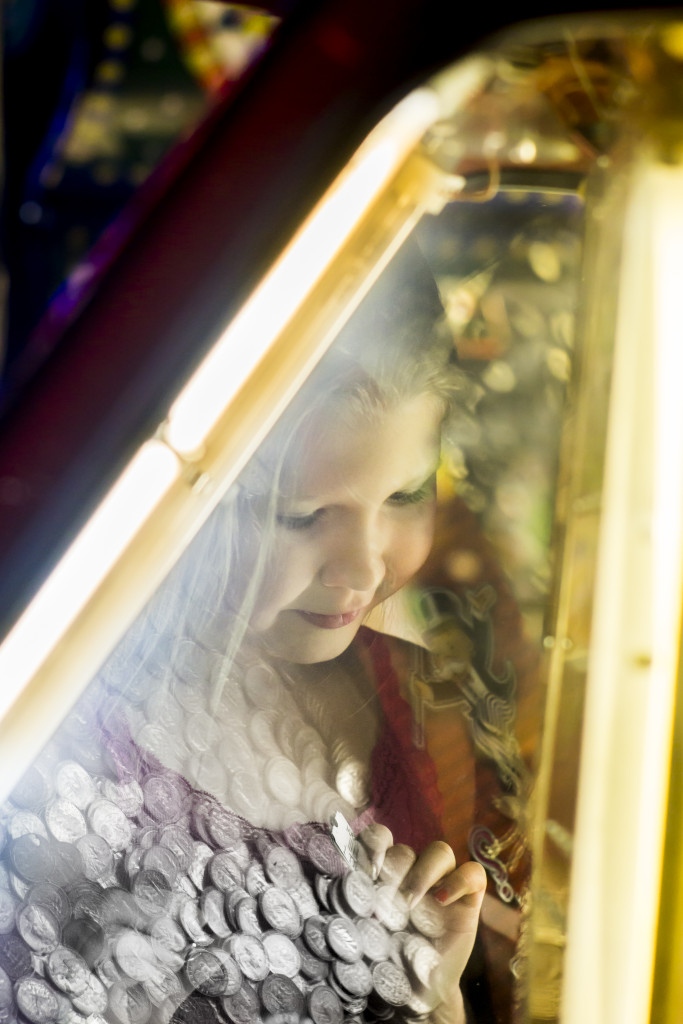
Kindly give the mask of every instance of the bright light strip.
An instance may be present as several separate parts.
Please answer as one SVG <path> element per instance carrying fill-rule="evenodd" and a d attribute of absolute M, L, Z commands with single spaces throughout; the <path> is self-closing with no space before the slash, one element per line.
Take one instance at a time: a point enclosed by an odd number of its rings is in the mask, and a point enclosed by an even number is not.
<path fill-rule="evenodd" d="M 0 647 L 0 718 L 6 713 L 111 570 L 140 528 L 180 476 L 181 462 L 163 442 L 152 440 L 143 445 L 59 563 Z"/>
<path fill-rule="evenodd" d="M 683 170 L 642 161 L 635 174 L 627 210 L 619 296 L 620 307 L 612 391 L 597 582 L 584 722 L 561 1019 L 566 1024 L 638 1024 L 649 1019 L 672 731 L 678 665 L 683 569 L 683 406 L 679 395 L 683 362 L 679 271 L 683 260 Z"/>
<path fill-rule="evenodd" d="M 652 273 L 655 293 L 655 377 L 656 389 L 655 418 L 655 495 L 653 537 L 654 557 L 653 606 L 655 639 L 654 650 L 658 660 L 653 667 L 662 668 L 668 679 L 677 669 L 681 596 L 681 565 L 683 561 L 681 534 L 683 527 L 683 402 L 680 397 L 683 378 L 683 348 L 681 286 L 680 276 L 683 265 L 683 171 L 679 168 L 658 168 L 654 191 L 654 217 L 655 243 Z"/>
<path fill-rule="evenodd" d="M 393 110 L 363 144 L 346 171 L 316 208 L 280 258 L 225 331 L 171 408 L 164 437 L 174 450 L 188 458 L 195 456 L 228 405 L 341 249 L 375 199 L 404 161 L 439 112 L 439 102 L 435 93 L 426 88 L 415 91 Z"/>

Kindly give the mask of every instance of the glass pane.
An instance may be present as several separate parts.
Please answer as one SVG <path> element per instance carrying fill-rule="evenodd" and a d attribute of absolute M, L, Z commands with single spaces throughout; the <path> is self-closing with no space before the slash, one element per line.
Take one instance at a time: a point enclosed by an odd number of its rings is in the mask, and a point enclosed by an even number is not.
<path fill-rule="evenodd" d="M 151 600 L 2 807 L 0 891 L 0 1005 L 8 1023 L 73 1024 L 92 1016 L 124 1024 L 203 1021 L 462 1021 L 513 1021 L 557 1019 L 561 1002 L 580 776 L 580 736 L 590 689 L 596 563 L 600 557 L 607 437 L 618 302 L 615 271 L 633 255 L 620 236 L 637 142 L 627 132 L 633 110 L 647 123 L 649 90 L 668 35 L 607 22 L 535 28 L 493 48 L 478 85 L 428 131 L 394 196 L 401 211 L 411 174 L 439 181 L 426 213 L 400 247 Z M 335 323 L 345 284 L 320 290 L 334 313 L 315 307 L 308 322 Z M 385 214 L 385 222 L 406 235 L 410 214 Z M 375 255 L 387 245 L 375 223 L 366 247 Z M 434 84 L 440 98 L 449 96 L 448 73 Z M 653 367 L 640 349 L 643 388 Z M 632 409 L 646 422 L 649 407 L 637 400 Z"/>

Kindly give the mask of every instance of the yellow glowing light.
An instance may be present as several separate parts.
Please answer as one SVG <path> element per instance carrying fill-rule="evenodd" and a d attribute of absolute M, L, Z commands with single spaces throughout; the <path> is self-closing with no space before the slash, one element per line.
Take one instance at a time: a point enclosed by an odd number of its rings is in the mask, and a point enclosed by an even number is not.
<path fill-rule="evenodd" d="M 377 130 L 360 150 L 346 172 L 315 210 L 270 272 L 226 330 L 172 407 L 165 433 L 168 444 L 185 457 L 194 457 L 226 407 L 327 268 L 379 192 L 399 167 L 438 112 L 438 98 L 430 90 L 422 89 L 412 94 L 389 116 L 392 132 Z"/>
<path fill-rule="evenodd" d="M 148 441 L 138 452 L 91 519 L 72 545 L 0 647 L 0 717 L 5 714 L 41 665 L 42 661 L 73 622 L 144 522 L 180 475 L 181 462 L 168 447 L 159 441 Z"/>
<path fill-rule="evenodd" d="M 573 861 L 562 1020 L 570 1024 L 636 1024 L 648 1020 L 666 815 L 667 786 L 678 663 L 683 572 L 683 403 L 679 400 L 683 357 L 680 341 L 680 267 L 683 260 L 683 170 L 643 161 L 635 176 L 627 212 L 615 359 L 592 644 L 590 656 Z"/>

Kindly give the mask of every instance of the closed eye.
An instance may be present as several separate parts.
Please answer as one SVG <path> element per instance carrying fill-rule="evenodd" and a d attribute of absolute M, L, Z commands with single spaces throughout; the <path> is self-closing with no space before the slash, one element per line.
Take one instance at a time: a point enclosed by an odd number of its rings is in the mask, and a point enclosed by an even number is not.
<path fill-rule="evenodd" d="M 309 514 L 303 515 L 277 515 L 277 524 L 288 530 L 305 530 L 310 528 L 317 523 L 324 513 L 324 509 L 320 508 Z"/>
<path fill-rule="evenodd" d="M 398 491 L 391 494 L 387 500 L 388 504 L 401 507 L 420 504 L 425 501 L 430 500 L 434 497 L 436 477 L 434 473 L 418 490 L 408 491 Z"/>

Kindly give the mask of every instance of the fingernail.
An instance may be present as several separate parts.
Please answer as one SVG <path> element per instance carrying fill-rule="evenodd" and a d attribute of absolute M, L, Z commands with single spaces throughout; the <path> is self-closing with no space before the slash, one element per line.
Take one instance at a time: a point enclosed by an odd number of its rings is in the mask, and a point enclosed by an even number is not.
<path fill-rule="evenodd" d="M 436 900 L 442 904 L 446 903 L 449 897 L 448 890 L 444 887 L 442 887 L 433 892 L 433 895 Z"/>
<path fill-rule="evenodd" d="M 372 880 L 376 881 L 379 875 L 380 869 L 380 865 L 376 862 L 372 862 L 370 872 Z"/>

